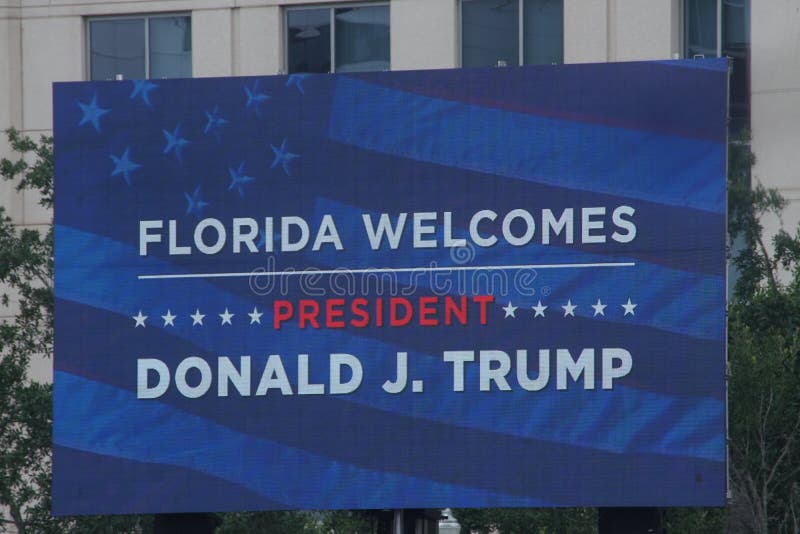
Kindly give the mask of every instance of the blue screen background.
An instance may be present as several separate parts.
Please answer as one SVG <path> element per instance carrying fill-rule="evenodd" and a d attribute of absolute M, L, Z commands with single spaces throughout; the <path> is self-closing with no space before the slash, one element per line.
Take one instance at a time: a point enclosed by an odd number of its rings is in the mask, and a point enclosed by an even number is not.
<path fill-rule="evenodd" d="M 724 59 L 536 67 L 55 84 L 54 88 L 56 172 L 56 316 L 53 509 L 56 514 L 143 513 L 254 509 L 410 508 L 508 506 L 700 506 L 724 504 L 726 480 L 725 427 L 725 187 L 727 66 Z M 407 235 L 397 250 L 370 250 L 360 218 L 365 213 L 453 212 L 453 235 L 467 237 L 470 215 L 481 209 L 575 210 L 577 225 L 581 206 L 634 206 L 637 236 L 633 243 L 532 243 L 522 246 L 413 249 Z M 174 368 L 189 355 L 205 358 L 216 372 L 216 357 L 251 355 L 255 386 L 269 354 L 280 354 L 293 387 L 297 384 L 297 354 L 309 354 L 312 382 L 327 382 L 329 353 L 356 354 L 364 368 L 363 384 L 350 395 L 312 395 L 218 396 L 216 378 L 208 394 L 191 400 L 172 387 L 158 399 L 137 399 L 137 358 L 158 358 Z M 468 325 L 301 329 L 295 320 L 272 329 L 274 299 L 388 298 L 393 290 L 414 301 L 424 296 L 493 294 L 485 326 L 472 319 Z M 228 223 L 233 217 L 302 216 L 314 230 L 324 214 L 333 214 L 345 248 L 234 255 L 229 243 L 219 254 L 169 255 L 166 244 L 150 245 L 148 256 L 139 255 L 139 220 L 155 220 L 176 220 L 180 244 L 190 244 L 193 226 L 204 216 Z M 442 273 L 439 279 L 398 271 L 393 281 L 353 275 L 358 290 L 344 297 L 333 294 L 328 274 L 310 282 L 294 275 L 266 290 L 247 277 L 140 279 L 140 275 L 249 272 L 255 269 L 348 269 L 572 264 L 630 262 L 631 268 L 528 269 L 529 279 L 489 286 L 470 269 Z M 515 384 L 514 350 L 529 349 L 533 378 L 538 348 L 569 348 L 575 358 L 583 347 L 624 347 L 633 355 L 633 370 L 607 390 L 588 390 L 579 382 L 557 391 L 553 364 L 547 388 L 531 393 Z M 478 363 L 466 365 L 464 392 L 454 392 L 452 366 L 441 361 L 443 350 L 502 350 L 512 354 L 511 391 L 479 391 Z M 394 374 L 397 351 L 408 352 L 410 375 L 425 382 L 423 393 L 387 394 L 380 385 Z M 259 326 L 247 316 L 255 307 L 264 313 Z M 195 309 L 207 315 L 202 326 L 191 324 Z M 221 325 L 223 309 L 235 314 L 230 325 Z M 535 317 L 533 305 L 548 305 L 545 317 Z M 568 300 L 578 306 L 571 317 L 561 308 Z M 635 314 L 623 315 L 626 300 L 636 303 Z M 608 306 L 601 316 L 591 306 L 599 299 Z M 138 312 L 148 317 L 145 327 L 135 327 Z M 175 315 L 174 326 L 163 326 L 168 311 Z M 511 318 L 504 309 L 509 302 L 518 308 Z"/>

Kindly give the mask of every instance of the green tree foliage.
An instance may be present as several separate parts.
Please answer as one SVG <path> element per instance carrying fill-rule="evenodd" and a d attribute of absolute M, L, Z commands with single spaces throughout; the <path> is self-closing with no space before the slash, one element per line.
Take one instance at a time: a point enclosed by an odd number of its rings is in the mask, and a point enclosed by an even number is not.
<path fill-rule="evenodd" d="M 758 185 L 746 187 L 742 177 L 733 172 L 731 177 L 729 203 L 731 241 L 740 244 L 732 259 L 740 274 L 729 309 L 729 353 L 730 375 L 729 383 L 730 475 L 734 501 L 728 519 L 728 528 L 752 532 L 800 532 L 800 372 L 800 233 L 780 231 L 770 240 L 765 236 L 762 221 L 766 214 L 780 215 L 787 203 L 777 192 Z M 746 144 L 738 144 L 731 152 L 751 164 L 755 161 Z"/>
<path fill-rule="evenodd" d="M 662 525 L 667 533 L 672 534 L 717 534 L 730 531 L 726 528 L 727 522 L 727 510 L 724 508 L 674 508 L 672 509 L 667 509 L 663 515 L 664 521 Z"/>
<path fill-rule="evenodd" d="M 239 512 L 224 514 L 222 525 L 216 530 L 220 534 L 247 534 L 255 532 L 266 534 L 314 534 L 318 531 L 315 518 L 310 514 L 299 512 Z"/>
<path fill-rule="evenodd" d="M 32 229 L 19 229 L 12 224 L 4 209 L 0 206 L 0 280 L 3 306 L 16 309 L 15 319 L 0 324 L 0 454 L 0 504 L 7 507 L 13 526 L 20 532 L 49 530 L 49 489 L 51 422 L 51 386 L 32 382 L 27 378 L 31 357 L 52 354 L 52 312 L 53 308 L 52 285 L 53 264 L 52 257 L 52 229 L 44 234 Z M 38 190 L 42 192 L 42 205 L 52 207 L 52 142 L 46 138 L 38 145 L 12 131 L 8 135 L 12 146 L 21 155 L 33 154 L 36 162 L 30 165 L 23 159 L 14 162 L 4 159 L 0 163 L 0 173 L 5 180 L 19 177 L 18 190 Z"/>
<path fill-rule="evenodd" d="M 589 534 L 597 531 L 598 518 L 596 509 L 586 508 L 563 508 L 541 509 L 523 508 L 515 509 L 492 508 L 488 509 L 454 509 L 453 513 L 462 528 L 462 533 L 476 532 L 482 534 L 487 534 L 491 532 L 499 532 L 503 534 L 549 534 L 574 533 Z"/>
<path fill-rule="evenodd" d="M 379 532 L 383 532 L 376 517 L 368 511 L 299 512 L 251 512 L 222 514 L 223 524 L 216 530 L 220 534 L 248 534 L 256 532 L 266 534 L 373 534 Z"/>
<path fill-rule="evenodd" d="M 319 534 L 377 534 L 389 531 L 391 525 L 391 521 L 386 514 L 374 513 L 370 511 L 351 511 L 343 510 L 339 511 L 326 512 L 321 515 L 319 525 Z"/>

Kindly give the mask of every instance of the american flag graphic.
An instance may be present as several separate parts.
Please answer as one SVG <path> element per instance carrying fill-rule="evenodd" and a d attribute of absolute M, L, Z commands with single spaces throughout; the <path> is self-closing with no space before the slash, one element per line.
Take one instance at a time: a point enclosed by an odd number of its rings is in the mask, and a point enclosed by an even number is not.
<path fill-rule="evenodd" d="M 723 505 L 726 485 L 725 409 L 725 201 L 727 64 L 724 59 L 485 69 L 70 83 L 54 85 L 56 173 L 56 318 L 53 505 L 55 514 L 143 513 L 273 509 L 321 509 L 516 506 L 636 506 Z"/>

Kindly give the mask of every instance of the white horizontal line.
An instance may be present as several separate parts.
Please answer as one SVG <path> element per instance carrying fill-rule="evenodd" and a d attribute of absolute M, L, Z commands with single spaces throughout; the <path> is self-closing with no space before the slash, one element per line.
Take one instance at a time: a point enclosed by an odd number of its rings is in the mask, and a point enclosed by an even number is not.
<path fill-rule="evenodd" d="M 514 265 L 472 266 L 428 267 L 394 268 L 339 269 L 325 270 L 306 269 L 298 271 L 260 271 L 221 273 L 194 273 L 137 275 L 139 280 L 177 279 L 206 278 L 264 277 L 308 275 L 352 274 L 383 273 L 424 272 L 494 270 L 545 269 L 560 269 L 627 267 L 634 267 L 636 262 L 609 262 L 605 263 L 538 264 Z"/>

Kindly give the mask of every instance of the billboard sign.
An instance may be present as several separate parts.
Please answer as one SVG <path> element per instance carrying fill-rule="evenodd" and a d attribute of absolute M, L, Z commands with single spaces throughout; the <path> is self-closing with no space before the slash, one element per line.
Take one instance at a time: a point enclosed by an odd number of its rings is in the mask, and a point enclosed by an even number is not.
<path fill-rule="evenodd" d="M 515 506 L 645 506 L 722 505 L 725 497 L 725 184 L 727 67 L 724 59 L 518 68 L 55 84 L 55 184 L 56 300 L 53 506 L 56 514 L 140 513 L 256 509 L 317 509 Z"/>

